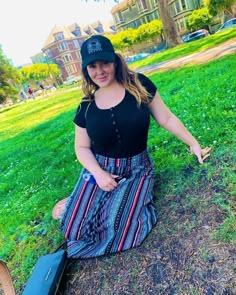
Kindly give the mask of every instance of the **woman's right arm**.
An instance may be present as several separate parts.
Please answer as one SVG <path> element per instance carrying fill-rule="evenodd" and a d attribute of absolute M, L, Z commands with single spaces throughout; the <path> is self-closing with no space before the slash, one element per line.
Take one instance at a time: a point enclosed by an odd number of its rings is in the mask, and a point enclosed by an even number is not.
<path fill-rule="evenodd" d="M 109 191 L 113 189 L 113 188 L 117 186 L 117 184 L 114 179 L 114 176 L 102 169 L 100 166 L 91 150 L 91 142 L 89 136 L 88 136 L 86 128 L 82 128 L 76 125 L 75 134 L 75 150 L 77 158 L 82 165 L 93 175 L 99 187 L 105 191 Z"/>

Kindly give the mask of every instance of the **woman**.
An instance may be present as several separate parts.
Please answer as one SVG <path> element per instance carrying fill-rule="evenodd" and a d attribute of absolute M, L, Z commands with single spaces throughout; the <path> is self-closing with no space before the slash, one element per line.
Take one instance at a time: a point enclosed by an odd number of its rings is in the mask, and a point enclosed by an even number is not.
<path fill-rule="evenodd" d="M 35 98 L 35 96 L 34 91 L 29 85 L 28 88 L 28 92 L 30 96 L 30 98 L 36 99 Z"/>
<path fill-rule="evenodd" d="M 204 158 L 208 155 L 208 148 L 202 150 L 198 142 L 187 130 L 175 115 L 174 116 L 161 99 L 154 84 L 148 78 L 141 74 L 137 74 L 128 68 L 123 58 L 115 52 L 111 42 L 105 37 L 100 35 L 91 37 L 84 42 L 81 49 L 84 97 L 77 110 L 74 122 L 76 126 L 75 137 L 75 149 L 77 157 L 84 168 L 74 190 L 69 198 L 61 201 L 54 207 L 53 216 L 61 219 L 61 229 L 68 242 L 68 257 L 93 257 L 105 254 L 119 252 L 140 245 L 156 223 L 156 209 L 153 200 L 153 167 L 146 149 L 150 116 L 160 125 L 190 146 L 190 151 L 197 156 L 199 163 L 203 163 Z"/>

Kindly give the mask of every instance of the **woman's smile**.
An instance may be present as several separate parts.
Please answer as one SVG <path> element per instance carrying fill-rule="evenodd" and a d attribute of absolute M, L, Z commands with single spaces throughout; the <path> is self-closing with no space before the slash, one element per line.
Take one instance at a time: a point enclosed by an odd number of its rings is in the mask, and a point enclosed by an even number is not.
<path fill-rule="evenodd" d="M 87 70 L 89 75 L 93 82 L 99 86 L 100 87 L 106 87 L 110 85 L 115 79 L 115 67 L 114 63 L 103 61 L 96 61 L 96 62 L 87 66 Z"/>

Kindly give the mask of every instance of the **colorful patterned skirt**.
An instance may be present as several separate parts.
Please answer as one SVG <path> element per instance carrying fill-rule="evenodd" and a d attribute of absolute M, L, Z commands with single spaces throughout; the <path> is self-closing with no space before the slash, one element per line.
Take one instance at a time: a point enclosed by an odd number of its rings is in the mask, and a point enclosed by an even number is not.
<path fill-rule="evenodd" d="M 114 175 L 126 175 L 126 180 L 116 186 L 116 188 L 109 192 L 104 191 L 97 186 L 97 184 L 84 179 L 83 175 L 89 172 L 85 169 L 83 169 L 76 185 L 66 204 L 61 220 L 61 230 L 68 242 L 68 256 L 75 258 L 85 258 L 94 257 L 106 254 L 120 252 L 140 245 L 152 229 L 157 220 L 156 214 L 156 210 L 153 199 L 153 182 L 154 173 L 152 163 L 146 150 L 138 155 L 128 158 L 122 158 L 116 159 L 103 156 L 97 154 L 96 158 L 102 168 Z"/>

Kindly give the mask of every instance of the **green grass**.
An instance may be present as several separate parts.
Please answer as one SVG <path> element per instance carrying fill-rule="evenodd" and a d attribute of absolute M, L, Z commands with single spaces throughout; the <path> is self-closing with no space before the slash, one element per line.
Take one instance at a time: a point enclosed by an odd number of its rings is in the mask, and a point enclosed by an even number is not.
<path fill-rule="evenodd" d="M 38 256 L 54 249 L 62 240 L 59 230 L 58 222 L 53 220 L 51 216 L 51 210 L 57 201 L 69 195 L 75 184 L 81 167 L 77 162 L 74 151 L 74 127 L 72 122 L 78 102 L 82 96 L 81 91 L 73 91 L 48 98 L 20 104 L 0 111 L 0 164 L 1 179 L 0 186 L 0 214 L 1 218 L 0 229 L 0 257 L 7 261 L 15 280 L 18 290 L 26 280 Z M 225 219 L 213 238 L 231 243 L 235 240 L 235 215 L 233 211 L 233 181 L 232 168 L 236 158 L 232 151 L 235 146 L 235 118 L 234 114 L 236 91 L 236 55 L 230 55 L 210 63 L 199 66 L 189 66 L 178 70 L 151 75 L 151 79 L 155 82 L 164 100 L 171 109 L 184 123 L 200 142 L 204 146 L 211 146 L 213 150 L 210 159 L 200 167 L 194 157 L 189 155 L 186 146 L 152 122 L 149 137 L 149 149 L 155 164 L 156 171 L 159 176 L 158 187 L 156 191 L 158 202 L 167 195 L 189 194 L 189 201 L 185 209 L 196 207 L 195 215 L 199 214 L 206 206 L 205 200 L 196 202 L 196 197 L 203 186 L 211 184 L 215 186 L 216 193 L 212 198 L 211 202 L 225 212 Z M 198 225 L 193 217 L 192 223 L 185 227 L 188 232 Z"/>
<path fill-rule="evenodd" d="M 225 42 L 231 39 L 232 39 L 236 38 L 236 32 L 235 27 L 231 29 L 227 30 L 214 34 L 202 39 L 187 43 L 184 43 L 174 48 L 171 48 L 154 54 L 142 60 L 134 62 L 130 64 L 130 67 L 134 69 L 141 67 L 150 65 L 156 63 L 162 62 L 168 60 L 179 58 L 193 53 L 206 50 L 212 48 Z"/>

